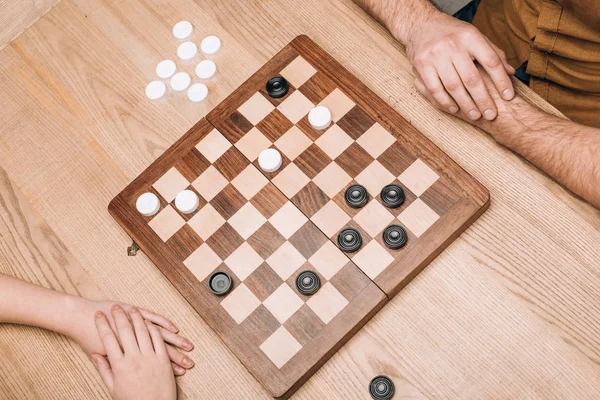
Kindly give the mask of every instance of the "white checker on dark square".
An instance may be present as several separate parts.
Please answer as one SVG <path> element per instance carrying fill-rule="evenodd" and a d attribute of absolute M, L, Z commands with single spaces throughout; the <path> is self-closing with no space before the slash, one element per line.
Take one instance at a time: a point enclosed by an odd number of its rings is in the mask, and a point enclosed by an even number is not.
<path fill-rule="evenodd" d="M 231 217 L 228 222 L 240 235 L 245 241 L 266 222 L 266 219 L 251 203 L 247 203 Z"/>
<path fill-rule="evenodd" d="M 221 305 L 225 310 L 234 320 L 238 324 L 242 323 L 261 303 L 259 299 L 242 283 L 230 293 L 225 298 L 221 303 Z"/>
<path fill-rule="evenodd" d="M 218 130 L 214 129 L 207 135 L 196 145 L 196 149 L 200 151 L 200 152 L 209 162 L 213 163 L 225 153 L 231 146 L 231 144 Z"/>
<path fill-rule="evenodd" d="M 291 202 L 287 202 L 268 220 L 287 240 L 308 221 L 307 217 L 295 206 Z"/>
<path fill-rule="evenodd" d="M 420 196 L 439 179 L 438 175 L 420 159 L 417 159 L 414 163 L 403 172 L 397 179 L 402 183 L 413 193 L 417 196 Z"/>
<path fill-rule="evenodd" d="M 328 95 L 319 105 L 327 107 L 331 112 L 333 121 L 336 122 L 345 116 L 355 105 L 355 103 L 339 89 L 337 87 L 333 92 Z"/>
<path fill-rule="evenodd" d="M 164 209 L 155 216 L 149 223 L 149 225 L 163 241 L 167 241 L 172 236 L 182 227 L 185 225 L 185 221 L 177 212 L 174 208 L 169 205 L 167 205 Z"/>
<path fill-rule="evenodd" d="M 274 143 L 289 159 L 293 161 L 295 159 L 311 145 L 312 141 L 299 129 L 294 125 Z"/>
<path fill-rule="evenodd" d="M 246 169 L 233 179 L 231 183 L 247 200 L 251 199 L 268 183 L 268 179 L 252 164 L 246 167 Z"/>
<path fill-rule="evenodd" d="M 327 280 L 331 280 L 334 275 L 346 265 L 349 261 L 345 254 L 336 246 L 332 242 L 328 240 L 318 251 L 309 258 L 309 261 L 322 276 Z"/>
<path fill-rule="evenodd" d="M 326 236 L 331 237 L 352 219 L 331 199 L 329 202 L 313 215 L 311 219 L 313 222 Z"/>
<path fill-rule="evenodd" d="M 281 75 L 295 87 L 298 88 L 308 81 L 317 71 L 315 68 L 302 57 L 300 55 L 289 64 L 281 71 Z"/>
<path fill-rule="evenodd" d="M 377 201 L 370 201 L 367 205 L 363 207 L 353 219 L 363 228 L 369 236 L 374 237 L 383 231 L 394 219 L 394 215 L 389 212 L 387 208 Z"/>
<path fill-rule="evenodd" d="M 213 251 L 207 243 L 203 243 L 200 247 L 193 252 L 183 263 L 196 277 L 201 282 L 205 279 L 220 265 L 222 261 L 218 255 Z"/>
<path fill-rule="evenodd" d="M 296 90 L 290 95 L 277 107 L 279 111 L 293 123 L 295 124 L 299 121 L 310 112 L 310 111 L 315 105 L 298 90 Z"/>
<path fill-rule="evenodd" d="M 362 247 L 357 254 L 352 257 L 352 261 L 371 279 L 375 279 L 378 275 L 394 261 L 394 257 L 391 256 L 388 251 L 384 248 L 375 240 L 372 240 Z"/>
<path fill-rule="evenodd" d="M 334 124 L 314 142 L 332 159 L 335 159 L 353 143 L 353 139 L 341 129 L 338 125 Z"/>
<path fill-rule="evenodd" d="M 335 162 L 332 162 L 313 178 L 313 182 L 329 197 L 332 198 L 349 183 L 350 183 L 352 179 L 350 175 L 345 171 Z"/>
<path fill-rule="evenodd" d="M 244 280 L 262 264 L 263 260 L 253 248 L 246 242 L 244 242 L 231 254 L 227 258 L 224 262 L 236 275 L 240 280 Z"/>
<path fill-rule="evenodd" d="M 223 225 L 226 221 L 209 203 L 201 209 L 188 221 L 188 225 L 199 235 L 201 239 L 205 241 Z"/>
<path fill-rule="evenodd" d="M 285 323 L 293 314 L 301 308 L 304 303 L 302 299 L 297 295 L 293 291 L 288 284 L 284 282 L 262 303 L 275 317 L 281 324 Z"/>
<path fill-rule="evenodd" d="M 260 92 L 257 92 L 249 99 L 237 109 L 248 121 L 254 125 L 256 125 L 272 112 L 275 108 Z"/>
<path fill-rule="evenodd" d="M 287 330 L 284 326 L 282 326 L 269 337 L 265 342 L 260 345 L 260 348 L 275 365 L 280 369 L 303 347 Z"/>
<path fill-rule="evenodd" d="M 320 288 L 318 292 L 312 296 L 306 303 L 321 320 L 326 324 L 330 322 L 335 316 L 339 314 L 349 302 L 329 281 L 324 286 Z"/>
<path fill-rule="evenodd" d="M 417 199 L 412 203 L 398 216 L 398 220 L 416 236 L 419 237 L 436 222 L 439 218 L 438 214 L 420 199 Z"/>
<path fill-rule="evenodd" d="M 277 176 L 272 179 L 273 184 L 285 194 L 287 198 L 291 198 L 310 182 L 310 179 L 293 163 L 291 163 L 281 171 Z"/>
<path fill-rule="evenodd" d="M 273 270 L 285 281 L 299 268 L 306 262 L 306 258 L 289 242 L 287 241 L 277 249 L 266 261 Z"/>
<path fill-rule="evenodd" d="M 267 137 L 265 137 L 261 131 L 255 127 L 239 139 L 235 146 L 246 158 L 252 162 L 256 160 L 262 151 L 270 147 L 272 143 Z"/>
<path fill-rule="evenodd" d="M 379 161 L 375 160 L 359 174 L 356 176 L 355 180 L 366 188 L 370 195 L 374 197 L 378 195 L 383 187 L 393 182 L 395 178 Z"/>
<path fill-rule="evenodd" d="M 153 186 L 164 199 L 168 202 L 170 202 L 174 200 L 177 194 L 186 189 L 189 185 L 189 181 L 174 167 L 172 167 L 159 179 L 155 182 Z"/>
<path fill-rule="evenodd" d="M 191 184 L 205 200 L 210 201 L 229 184 L 228 180 L 212 165 L 211 165 Z"/>
<path fill-rule="evenodd" d="M 376 123 L 362 135 L 357 139 L 357 143 L 367 151 L 373 158 L 377 158 L 385 151 L 396 141 L 395 137 L 378 123 Z"/>

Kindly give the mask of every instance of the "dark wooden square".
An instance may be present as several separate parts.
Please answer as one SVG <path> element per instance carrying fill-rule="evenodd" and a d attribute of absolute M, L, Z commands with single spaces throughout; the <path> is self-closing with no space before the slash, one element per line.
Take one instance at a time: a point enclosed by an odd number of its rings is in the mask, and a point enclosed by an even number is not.
<path fill-rule="evenodd" d="M 327 155 L 319 146 L 314 143 L 310 146 L 293 161 L 311 180 L 320 172 L 331 163 L 331 159 Z"/>
<path fill-rule="evenodd" d="M 239 328 L 245 332 L 244 337 L 247 346 L 258 347 L 282 325 L 279 322 L 264 305 L 261 304 L 258 308 L 251 313 L 240 325 Z"/>
<path fill-rule="evenodd" d="M 376 159 L 393 174 L 397 177 L 417 160 L 417 156 L 410 153 L 407 149 L 403 147 L 399 141 L 396 141 Z"/>
<path fill-rule="evenodd" d="M 360 174 L 365 168 L 371 164 L 374 159 L 356 142 L 350 145 L 335 161 L 353 178 Z"/>
<path fill-rule="evenodd" d="M 251 236 L 247 240 L 249 245 L 264 259 L 266 259 L 276 251 L 286 240 L 272 224 L 268 222 L 266 222 Z"/>
<path fill-rule="evenodd" d="M 245 241 L 229 223 L 226 223 L 218 229 L 206 242 L 215 253 L 224 261 L 229 256 Z"/>
<path fill-rule="evenodd" d="M 316 251 L 320 249 L 327 240 L 324 234 L 311 222 L 307 222 L 289 238 L 289 242 L 308 260 Z"/>
<path fill-rule="evenodd" d="M 320 130 L 314 129 L 311 125 L 308 119 L 308 115 L 302 118 L 301 120 L 296 123 L 296 127 L 306 135 L 310 139 L 314 142 L 328 129 Z M 333 124 L 329 126 L 331 127 L 333 125 Z"/>
<path fill-rule="evenodd" d="M 277 140 L 290 129 L 293 127 L 293 123 L 286 117 L 277 109 L 275 109 L 266 117 L 260 122 L 255 126 L 259 131 L 273 143 Z"/>
<path fill-rule="evenodd" d="M 330 279 L 330 283 L 348 300 L 350 301 L 359 294 L 361 290 L 371 280 L 359 269 L 358 269 L 354 263 L 350 261 Z"/>
<path fill-rule="evenodd" d="M 441 216 L 448 212 L 451 208 L 461 200 L 461 195 L 457 192 L 455 184 L 445 177 L 442 176 L 429 188 L 420 197 L 420 199 L 433 209 L 437 214 Z"/>
<path fill-rule="evenodd" d="M 195 148 L 194 148 L 182 157 L 175 165 L 177 169 L 189 182 L 193 182 L 197 178 L 210 166 L 210 162 Z"/>
<path fill-rule="evenodd" d="M 252 274 L 245 279 L 244 283 L 259 300 L 263 302 L 284 282 L 274 270 L 264 261 Z"/>
<path fill-rule="evenodd" d="M 249 162 L 244 156 L 238 149 L 234 147 L 230 147 L 213 165 L 228 181 L 231 181 L 249 165 Z"/>
<path fill-rule="evenodd" d="M 214 197 L 210 202 L 213 207 L 223 218 L 227 220 L 232 217 L 235 213 L 247 203 L 246 199 L 243 196 L 232 184 L 228 184 L 225 188 Z"/>
<path fill-rule="evenodd" d="M 251 199 L 250 203 L 264 216 L 268 219 L 280 209 L 288 200 L 273 184 L 269 183 Z"/>
<path fill-rule="evenodd" d="M 197 233 L 187 224 L 186 224 L 165 242 L 167 245 L 172 247 L 176 251 L 178 256 L 183 260 L 187 259 L 192 253 L 202 245 L 203 241 Z"/>
<path fill-rule="evenodd" d="M 311 217 L 327 203 L 330 199 L 315 183 L 311 181 L 300 190 L 296 195 L 291 198 L 291 202 L 303 212 L 307 217 Z"/>
<path fill-rule="evenodd" d="M 357 105 L 353 108 L 336 123 L 351 137 L 356 140 L 364 133 L 373 126 L 376 121 L 359 106 Z"/>
<path fill-rule="evenodd" d="M 317 315 L 305 303 L 301 308 L 284 323 L 284 326 L 299 343 L 304 346 L 326 326 Z"/>
<path fill-rule="evenodd" d="M 318 104 L 337 88 L 337 85 L 330 79 L 321 71 L 317 71 L 313 76 L 298 89 L 310 100 L 315 104 Z"/>
<path fill-rule="evenodd" d="M 249 121 L 240 113 L 235 109 L 224 121 L 224 126 L 220 131 L 230 142 L 234 144 L 240 139 L 255 126 Z"/>

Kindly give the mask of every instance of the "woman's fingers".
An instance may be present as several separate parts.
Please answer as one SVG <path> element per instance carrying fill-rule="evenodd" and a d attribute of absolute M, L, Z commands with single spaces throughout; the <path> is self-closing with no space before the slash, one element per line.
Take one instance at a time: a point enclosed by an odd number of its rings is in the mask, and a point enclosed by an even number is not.
<path fill-rule="evenodd" d="M 189 357 L 181 353 L 176 349 L 172 346 L 166 344 L 167 353 L 171 361 L 176 364 L 186 369 L 191 369 L 194 365 L 194 361 Z"/>
<path fill-rule="evenodd" d="M 159 328 L 161 334 L 164 341 L 186 351 L 191 351 L 193 348 L 193 344 L 187 339 L 171 331 L 164 329 Z"/>
<path fill-rule="evenodd" d="M 139 347 L 131 324 L 128 317 L 123 309 L 120 306 L 116 305 L 112 307 L 112 313 L 119 336 L 120 341 L 124 351 L 124 353 L 135 352 L 139 352 Z"/>
<path fill-rule="evenodd" d="M 113 375 L 111 367 L 108 361 L 104 356 L 97 354 L 92 354 L 91 356 L 96 365 L 101 376 L 108 388 L 111 393 L 113 392 Z"/>
<path fill-rule="evenodd" d="M 181 376 L 185 374 L 187 370 L 184 368 L 174 363 L 171 363 L 174 375 L 179 376 Z"/>
<path fill-rule="evenodd" d="M 144 319 L 148 320 L 157 325 L 170 331 L 175 333 L 179 332 L 179 330 L 172 321 L 160 315 L 145 309 L 139 309 Z"/>
<path fill-rule="evenodd" d="M 98 311 L 95 315 L 95 321 L 96 325 L 100 338 L 109 358 L 117 358 L 123 355 L 123 353 L 116 337 L 110 326 L 106 317 L 102 312 Z"/>
<path fill-rule="evenodd" d="M 151 338 L 146 324 L 141 314 L 137 308 L 132 306 L 129 310 L 129 315 L 132 322 L 139 347 L 140 351 L 145 354 L 153 353 L 153 346 Z"/>
<path fill-rule="evenodd" d="M 147 328 L 151 338 L 155 353 L 160 357 L 167 358 L 168 356 L 167 352 L 166 345 L 163 340 L 157 327 L 150 322 L 149 321 L 145 321 Z"/>

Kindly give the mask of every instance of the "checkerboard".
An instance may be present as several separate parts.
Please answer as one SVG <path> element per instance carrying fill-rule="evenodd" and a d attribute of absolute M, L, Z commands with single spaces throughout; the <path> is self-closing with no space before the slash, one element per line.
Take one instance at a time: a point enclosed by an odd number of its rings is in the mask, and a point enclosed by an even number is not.
<path fill-rule="evenodd" d="M 109 211 L 273 397 L 289 397 L 324 362 L 486 208 L 489 196 L 483 187 L 309 39 L 301 35 L 293 41 L 184 136 L 111 202 Z M 355 253 L 343 253 L 337 246 L 338 233 L 349 226 L 361 232 L 363 244 Z M 399 250 L 388 249 L 382 238 L 383 229 L 392 224 L 404 226 L 409 242 Z M 312 297 L 301 294 L 295 286 L 296 275 L 309 269 L 319 275 L 321 287 Z M 221 297 L 208 291 L 208 279 L 214 271 L 226 271 L 233 279 L 233 290 Z M 267 174 L 258 167 L 257 156 L 267 148 L 276 148 L 283 156 L 282 168 Z M 369 202 L 359 210 L 349 207 L 343 198 L 346 188 L 358 182 L 368 190 Z M 386 208 L 379 195 L 382 188 L 393 182 L 403 188 L 406 199 L 400 208 Z M 158 195 L 161 210 L 155 215 L 146 218 L 135 210 L 135 200 L 146 191 Z M 320 104 L 331 110 L 333 122 L 326 130 L 314 130 L 307 119 L 310 109 Z M 191 214 L 180 213 L 173 203 L 177 193 L 187 189 L 197 193 L 201 205 Z M 266 81 L 273 76 L 283 76 L 289 84 L 289 91 L 283 98 L 271 98 L 265 90 Z"/>

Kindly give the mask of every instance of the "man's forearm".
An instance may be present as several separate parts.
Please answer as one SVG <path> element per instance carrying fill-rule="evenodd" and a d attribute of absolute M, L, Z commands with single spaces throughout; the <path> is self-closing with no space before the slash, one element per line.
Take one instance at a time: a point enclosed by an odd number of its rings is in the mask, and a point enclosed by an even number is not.
<path fill-rule="evenodd" d="M 429 0 L 353 0 L 356 3 L 380 22 L 389 30 L 396 39 L 406 45 L 410 38 L 410 34 L 430 18 L 440 12 Z"/>

